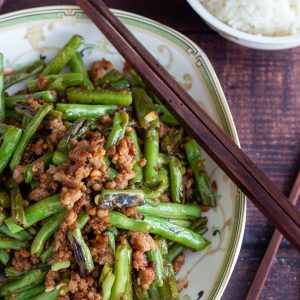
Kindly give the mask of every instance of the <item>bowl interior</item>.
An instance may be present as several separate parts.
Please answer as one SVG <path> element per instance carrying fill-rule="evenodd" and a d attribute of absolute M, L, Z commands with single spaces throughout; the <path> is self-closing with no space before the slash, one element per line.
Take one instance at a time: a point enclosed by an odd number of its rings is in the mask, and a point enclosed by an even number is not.
<path fill-rule="evenodd" d="M 79 8 L 72 6 L 54 6 L 21 11 L 0 17 L 0 52 L 4 52 L 6 68 L 13 68 L 18 67 L 35 59 L 42 54 L 51 59 L 55 53 L 68 39 L 73 34 L 80 34 L 85 37 L 85 43 L 83 47 L 84 59 L 87 67 L 95 60 L 105 58 L 111 60 L 117 68 L 121 69 L 124 61 L 114 48 L 82 12 Z M 183 299 L 198 299 L 202 295 L 202 299 L 219 299 L 229 279 L 240 250 L 244 230 L 246 209 L 244 196 L 216 164 L 205 154 L 205 163 L 210 176 L 217 186 L 218 207 L 207 213 L 209 219 L 208 230 L 206 237 L 213 242 L 205 251 L 194 253 L 187 253 L 186 263 L 177 277 L 189 279 L 189 286 L 180 294 Z M 137 37 L 194 98 L 237 144 L 238 139 L 234 124 L 225 98 L 214 71 L 205 54 L 193 43 L 185 37 L 173 30 L 153 21 L 127 12 L 115 11 L 118 17 L 127 24 Z M 15 90 L 23 86 L 18 86 Z"/>

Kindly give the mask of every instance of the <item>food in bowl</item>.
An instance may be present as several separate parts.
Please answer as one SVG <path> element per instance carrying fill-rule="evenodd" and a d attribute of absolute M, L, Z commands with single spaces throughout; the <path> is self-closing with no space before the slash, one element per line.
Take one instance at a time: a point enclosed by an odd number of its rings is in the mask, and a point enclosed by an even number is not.
<path fill-rule="evenodd" d="M 5 89 L 30 77 L 37 77 L 25 83 L 27 88 L 13 95 L 2 94 L 1 100 L 0 195 L 0 261 L 5 267 L 4 274 L 1 278 L 0 296 L 9 299 L 117 299 L 125 298 L 150 299 L 155 296 L 164 299 L 178 299 L 178 292 L 184 285 L 177 286 L 175 275 L 184 264 L 184 249 L 203 250 L 211 243 L 203 236 L 206 230 L 207 218 L 201 215 L 202 208 L 206 210 L 216 205 L 215 185 L 210 182 L 198 144 L 184 132 L 179 123 L 155 95 L 151 93 L 137 74 L 126 63 L 122 73 L 113 68 L 111 62 L 103 59 L 93 63 L 88 74 L 79 50 L 84 38 L 75 34 L 47 66 L 42 59 L 22 68 L 6 74 L 1 73 Z"/>
<path fill-rule="evenodd" d="M 300 34 L 300 2 L 297 0 L 269 0 L 265 1 L 255 0 L 199 0 L 209 12 L 223 22 L 232 27 L 238 30 L 252 34 L 266 36 L 286 36 Z"/>

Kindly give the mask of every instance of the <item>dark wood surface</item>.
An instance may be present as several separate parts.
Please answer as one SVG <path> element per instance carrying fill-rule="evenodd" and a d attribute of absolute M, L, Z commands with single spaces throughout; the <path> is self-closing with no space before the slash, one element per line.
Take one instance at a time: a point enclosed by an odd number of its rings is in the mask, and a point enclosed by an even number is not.
<path fill-rule="evenodd" d="M 134 12 L 153 19 L 174 28 L 189 37 L 205 51 L 214 66 L 230 106 L 240 139 L 242 148 L 275 183 L 284 193 L 288 194 L 300 166 L 300 48 L 276 52 L 251 50 L 234 44 L 225 40 L 209 29 L 184 0 L 145 1 L 137 0 L 109 0 L 105 2 L 111 7 Z M 241 253 L 229 284 L 222 299 L 227 300 L 244 299 L 272 233 L 273 229 L 262 215 L 252 204 L 248 203 L 246 231 Z M 300 255 L 287 241 L 283 241 L 263 291 L 261 299 L 300 299 Z M 7 0 L 2 8 L 1 13 L 9 12 L 25 8 L 44 5 L 73 4 L 73 0 L 25 0 L 19 1 Z"/>

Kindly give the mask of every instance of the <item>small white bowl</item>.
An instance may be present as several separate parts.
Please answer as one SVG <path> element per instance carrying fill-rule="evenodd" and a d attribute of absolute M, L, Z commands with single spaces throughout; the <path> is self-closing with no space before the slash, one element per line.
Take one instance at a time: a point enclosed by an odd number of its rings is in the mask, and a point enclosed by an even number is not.
<path fill-rule="evenodd" d="M 222 36 L 229 40 L 241 45 L 251 48 L 263 50 L 277 50 L 286 49 L 298 46 L 300 46 L 300 34 L 288 36 L 277 36 L 271 37 L 251 34 L 237 30 L 224 23 L 211 14 L 201 3 L 200 0 L 187 0 L 191 6 L 203 19 L 210 27 L 218 32 Z"/>

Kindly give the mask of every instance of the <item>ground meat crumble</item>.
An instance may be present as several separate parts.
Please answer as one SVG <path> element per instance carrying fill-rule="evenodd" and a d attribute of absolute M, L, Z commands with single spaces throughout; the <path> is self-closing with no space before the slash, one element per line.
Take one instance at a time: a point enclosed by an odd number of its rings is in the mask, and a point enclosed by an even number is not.
<path fill-rule="evenodd" d="M 155 279 L 155 271 L 153 266 L 153 262 L 151 265 L 147 259 L 146 252 L 155 249 L 157 245 L 155 241 L 149 234 L 145 233 L 133 232 L 129 233 L 131 239 L 130 240 L 131 245 L 134 250 L 132 258 L 132 267 L 138 271 L 138 283 L 143 290 L 148 290 L 151 285 Z"/>
<path fill-rule="evenodd" d="M 30 253 L 30 252 L 23 248 L 19 249 L 21 250 L 15 251 L 14 256 L 12 260 L 12 265 L 15 269 L 17 271 L 24 271 L 28 270 L 32 268 L 32 266 L 36 265 L 39 263 L 39 259 L 34 256 L 32 257 Z"/>

